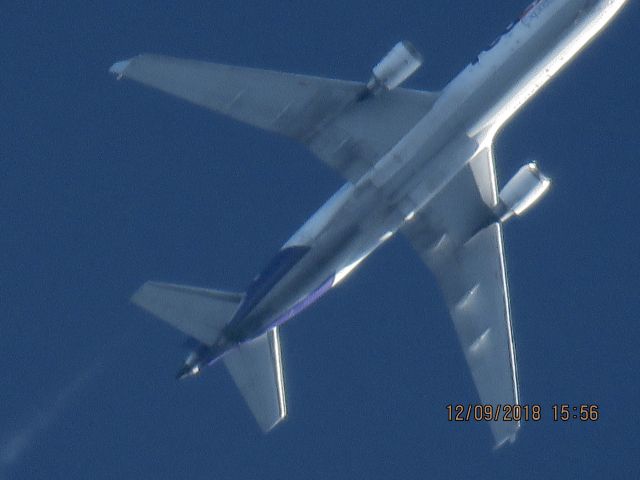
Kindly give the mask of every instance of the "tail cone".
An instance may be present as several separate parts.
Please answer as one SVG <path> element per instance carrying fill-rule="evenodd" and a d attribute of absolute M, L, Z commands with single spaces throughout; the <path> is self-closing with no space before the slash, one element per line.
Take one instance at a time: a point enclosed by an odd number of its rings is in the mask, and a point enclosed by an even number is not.
<path fill-rule="evenodd" d="M 186 364 L 177 372 L 176 377 L 177 380 L 181 380 L 185 378 L 197 375 L 200 371 L 199 365 L 194 365 Z"/>

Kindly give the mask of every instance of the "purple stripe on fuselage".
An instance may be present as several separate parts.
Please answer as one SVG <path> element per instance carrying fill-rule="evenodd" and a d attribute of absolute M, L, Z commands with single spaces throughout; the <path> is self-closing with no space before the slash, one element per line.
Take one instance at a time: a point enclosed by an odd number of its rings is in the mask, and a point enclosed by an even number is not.
<path fill-rule="evenodd" d="M 322 285 L 312 292 L 306 297 L 295 304 L 272 322 L 272 326 L 277 326 L 289 320 L 300 313 L 319 299 L 332 288 L 335 275 L 328 278 Z"/>
<path fill-rule="evenodd" d="M 276 256 L 271 260 L 267 266 L 254 280 L 249 286 L 247 290 L 243 301 L 231 320 L 227 326 L 232 329 L 235 324 L 243 322 L 247 316 L 254 308 L 270 291 L 300 260 L 310 249 L 308 246 L 292 246 L 280 250 Z"/>

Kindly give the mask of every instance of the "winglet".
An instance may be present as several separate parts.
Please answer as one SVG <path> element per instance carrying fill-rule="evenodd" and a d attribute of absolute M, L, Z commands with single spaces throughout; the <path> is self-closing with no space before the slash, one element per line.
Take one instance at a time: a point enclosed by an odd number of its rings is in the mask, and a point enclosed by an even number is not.
<path fill-rule="evenodd" d="M 128 66 L 131 60 L 122 60 L 124 61 L 119 61 L 115 63 L 109 68 L 109 72 L 115 75 L 117 75 L 116 76 L 118 80 L 122 78 L 126 69 Z"/>

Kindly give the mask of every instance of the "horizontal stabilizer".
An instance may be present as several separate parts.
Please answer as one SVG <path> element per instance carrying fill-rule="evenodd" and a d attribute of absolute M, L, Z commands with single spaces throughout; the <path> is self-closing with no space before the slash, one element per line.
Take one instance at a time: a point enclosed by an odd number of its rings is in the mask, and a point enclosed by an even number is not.
<path fill-rule="evenodd" d="M 242 294 L 157 282 L 147 282 L 130 298 L 133 303 L 144 309 L 188 335 L 207 345 L 213 345 L 224 327 L 232 317 L 243 298 Z"/>
<path fill-rule="evenodd" d="M 236 349 L 231 351 L 222 358 L 229 372 L 262 430 L 266 432 L 270 430 L 287 416 L 283 371 L 278 330 L 274 328 L 256 339 L 241 345 Z"/>

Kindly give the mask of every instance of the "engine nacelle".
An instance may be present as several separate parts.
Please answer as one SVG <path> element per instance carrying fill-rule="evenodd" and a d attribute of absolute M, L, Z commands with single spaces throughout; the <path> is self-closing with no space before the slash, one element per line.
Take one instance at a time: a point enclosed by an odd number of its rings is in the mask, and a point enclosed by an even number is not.
<path fill-rule="evenodd" d="M 532 162 L 520 168 L 518 172 L 510 179 L 499 194 L 501 211 L 498 214 L 502 223 L 514 215 L 520 216 L 541 198 L 548 190 L 551 183 L 550 179 L 540 172 L 536 164 Z"/>
<path fill-rule="evenodd" d="M 373 75 L 367 86 L 372 93 L 377 93 L 382 89 L 391 90 L 397 87 L 416 71 L 421 66 L 423 59 L 421 55 L 410 42 L 404 41 L 396 44 L 378 64 L 373 69 Z"/>

